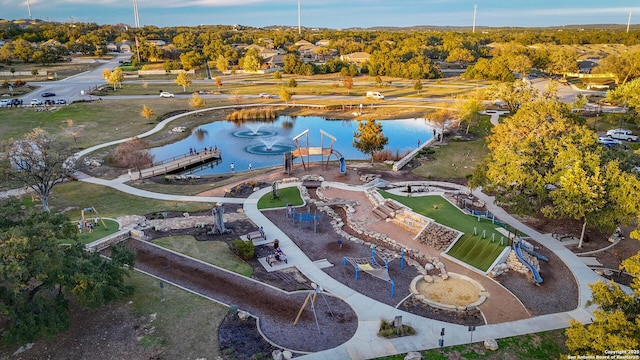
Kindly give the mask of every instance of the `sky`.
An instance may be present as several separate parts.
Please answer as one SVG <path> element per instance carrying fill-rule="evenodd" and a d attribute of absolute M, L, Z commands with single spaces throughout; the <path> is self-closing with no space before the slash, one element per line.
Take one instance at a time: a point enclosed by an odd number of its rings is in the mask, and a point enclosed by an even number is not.
<path fill-rule="evenodd" d="M 301 25 L 310 28 L 325 28 L 340 29 L 345 28 L 386 26 L 405 27 L 419 25 L 452 26 L 469 26 L 473 24 L 474 5 L 476 5 L 476 27 L 503 27 L 507 26 L 524 27 L 535 27 L 590 24 L 619 24 L 625 29 L 631 11 L 631 24 L 640 27 L 640 1 L 632 0 L 469 0 L 300 0 L 301 12 Z M 272 25 L 298 26 L 298 0 L 137 0 L 140 25 L 168 26 L 225 25 L 236 24 L 255 27 L 264 27 Z M 70 21 L 103 24 L 134 24 L 133 0 L 0 0 L 0 18 L 11 20 L 29 18 L 29 6 L 32 19 L 65 22 Z"/>

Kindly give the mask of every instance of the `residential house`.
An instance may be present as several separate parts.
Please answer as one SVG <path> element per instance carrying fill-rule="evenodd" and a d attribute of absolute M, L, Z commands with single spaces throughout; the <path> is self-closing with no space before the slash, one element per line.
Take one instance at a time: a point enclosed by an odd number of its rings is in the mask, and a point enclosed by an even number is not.
<path fill-rule="evenodd" d="M 166 42 L 164 40 L 158 39 L 150 39 L 147 41 L 157 47 L 161 47 L 166 45 Z"/>
<path fill-rule="evenodd" d="M 340 59 L 344 62 L 360 65 L 368 61 L 370 54 L 366 52 L 354 52 L 354 53 L 342 55 L 341 54 Z"/>
<path fill-rule="evenodd" d="M 118 52 L 118 47 L 115 43 L 111 42 L 109 42 L 108 44 L 107 42 L 106 48 L 108 52 Z"/>

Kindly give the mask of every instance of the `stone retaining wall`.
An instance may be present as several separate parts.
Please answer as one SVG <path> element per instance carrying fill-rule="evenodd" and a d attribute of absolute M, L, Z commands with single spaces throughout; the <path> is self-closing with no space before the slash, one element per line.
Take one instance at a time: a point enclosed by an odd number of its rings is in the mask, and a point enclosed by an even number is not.
<path fill-rule="evenodd" d="M 363 225 L 359 224 L 353 217 L 355 210 L 352 206 L 348 204 L 340 205 L 345 210 L 347 224 L 358 234 L 371 240 L 365 241 L 358 237 L 350 234 L 343 230 L 345 223 L 338 213 L 328 206 L 319 206 L 318 209 L 328 215 L 331 219 L 330 223 L 336 233 L 343 238 L 358 244 L 372 245 L 376 246 L 376 251 L 387 252 L 398 254 L 404 250 L 407 265 L 416 267 L 420 273 L 425 274 L 430 270 L 437 270 L 444 279 L 448 276 L 443 263 L 436 257 L 430 256 L 418 250 L 406 247 L 398 243 L 387 235 L 365 229 Z M 318 196 L 322 202 L 329 202 L 334 200 L 324 196 L 321 187 L 316 190 Z M 310 203 L 315 201 L 309 198 Z"/>

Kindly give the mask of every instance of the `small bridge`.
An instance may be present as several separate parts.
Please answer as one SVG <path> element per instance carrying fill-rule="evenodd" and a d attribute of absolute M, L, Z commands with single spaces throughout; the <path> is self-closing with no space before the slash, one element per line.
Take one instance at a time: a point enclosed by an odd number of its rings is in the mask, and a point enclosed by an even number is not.
<path fill-rule="evenodd" d="M 142 178 L 143 179 L 165 174 L 178 170 L 186 169 L 192 166 L 214 160 L 221 159 L 221 150 L 213 150 L 211 151 L 203 151 L 191 154 L 185 154 L 155 163 L 152 167 L 141 170 L 141 176 L 137 173 L 132 173 L 132 178 L 137 179 Z"/>

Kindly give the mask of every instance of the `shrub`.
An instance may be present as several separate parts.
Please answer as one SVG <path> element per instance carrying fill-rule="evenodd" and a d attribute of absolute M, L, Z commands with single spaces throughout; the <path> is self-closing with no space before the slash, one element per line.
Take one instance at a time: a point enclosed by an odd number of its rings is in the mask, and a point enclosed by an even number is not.
<path fill-rule="evenodd" d="M 405 336 L 415 335 L 416 333 L 415 329 L 408 325 L 404 325 L 404 324 L 400 327 L 395 327 L 393 321 L 389 321 L 384 319 L 381 321 L 379 330 L 377 334 L 382 337 L 387 338 L 393 338 Z"/>
<path fill-rule="evenodd" d="M 251 241 L 245 241 L 239 239 L 232 241 L 232 245 L 240 258 L 244 260 L 249 260 L 253 259 L 254 255 L 255 247 Z"/>

